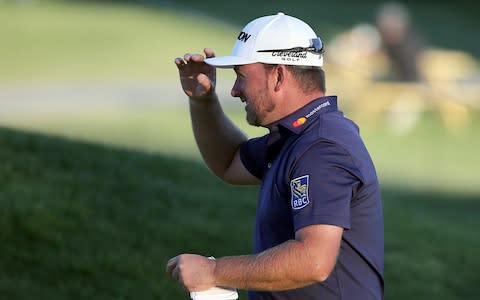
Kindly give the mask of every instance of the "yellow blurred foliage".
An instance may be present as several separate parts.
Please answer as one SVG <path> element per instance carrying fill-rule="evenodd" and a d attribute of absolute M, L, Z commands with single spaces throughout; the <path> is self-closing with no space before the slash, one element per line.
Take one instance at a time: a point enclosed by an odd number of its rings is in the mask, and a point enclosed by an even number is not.
<path fill-rule="evenodd" d="M 385 119 L 392 128 L 400 133 L 414 127 L 422 112 L 429 111 L 439 113 L 446 128 L 451 131 L 455 132 L 465 127 L 468 123 L 472 110 L 480 110 L 480 81 L 479 64 L 472 55 L 462 51 L 432 48 L 424 49 L 419 57 L 419 70 L 424 80 L 420 82 L 402 82 L 390 80 L 378 80 L 388 69 L 390 64 L 388 59 L 384 53 L 378 50 L 378 39 L 366 25 L 361 30 L 357 28 L 338 36 L 327 50 L 327 59 L 326 68 L 329 91 L 333 91 L 342 96 L 352 114 L 362 122 L 376 122 Z"/>

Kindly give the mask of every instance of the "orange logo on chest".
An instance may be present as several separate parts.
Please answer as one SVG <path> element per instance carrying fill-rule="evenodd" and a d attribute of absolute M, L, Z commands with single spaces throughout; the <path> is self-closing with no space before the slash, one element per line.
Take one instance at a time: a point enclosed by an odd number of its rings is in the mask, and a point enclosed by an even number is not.
<path fill-rule="evenodd" d="M 301 117 L 299 118 L 295 121 L 292 124 L 292 126 L 296 128 L 302 125 L 306 122 L 307 119 L 305 117 Z"/>

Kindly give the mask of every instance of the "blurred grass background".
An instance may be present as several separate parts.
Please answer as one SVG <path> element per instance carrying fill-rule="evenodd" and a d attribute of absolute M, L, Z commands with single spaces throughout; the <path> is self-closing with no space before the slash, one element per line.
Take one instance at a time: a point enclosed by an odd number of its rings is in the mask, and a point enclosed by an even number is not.
<path fill-rule="evenodd" d="M 185 98 L 180 88 L 173 59 L 188 51 L 200 52 L 204 46 L 212 47 L 220 54 L 228 53 L 239 29 L 254 17 L 280 11 L 303 18 L 313 26 L 327 43 L 359 22 L 371 22 L 380 1 L 338 1 L 334 2 L 283 1 L 247 3 L 179 1 L 0 1 L 0 184 L 0 294 L 2 299 L 146 299 L 188 299 L 187 295 L 163 274 L 166 260 L 182 251 L 218 256 L 249 253 L 257 189 L 226 186 L 211 175 L 200 160 L 192 137 Z M 335 73 L 336 65 L 327 65 L 327 78 L 331 93 L 339 95 L 344 111 L 356 121 L 376 164 L 382 184 L 385 210 L 387 299 L 477 299 L 480 261 L 474 251 L 480 247 L 478 214 L 480 207 L 479 167 L 480 131 L 479 113 L 475 106 L 456 104 L 429 107 L 424 110 L 397 114 L 392 120 L 390 111 L 369 115 L 361 95 L 367 88 L 373 102 L 391 95 L 377 94 L 376 85 L 361 78 L 351 82 Z M 406 2 L 416 26 L 428 39 L 431 46 L 468 55 L 476 61 L 480 54 L 480 41 L 474 38 L 479 25 L 478 4 L 461 1 L 440 4 L 427 1 Z M 238 125 L 252 136 L 266 131 L 245 125 L 242 104 L 228 96 L 234 73 L 220 69 L 218 84 L 227 111 Z M 400 132 L 392 123 L 415 118 L 415 124 Z M 477 65 L 471 64 L 476 73 L 467 80 L 478 80 Z M 461 96 L 467 88 L 456 88 L 453 92 Z M 445 116 L 461 116 L 448 123 Z M 452 72 L 452 66 L 438 72 Z M 361 89 L 350 87 L 356 83 L 362 85 Z M 451 94 L 443 94 L 446 102 Z"/>

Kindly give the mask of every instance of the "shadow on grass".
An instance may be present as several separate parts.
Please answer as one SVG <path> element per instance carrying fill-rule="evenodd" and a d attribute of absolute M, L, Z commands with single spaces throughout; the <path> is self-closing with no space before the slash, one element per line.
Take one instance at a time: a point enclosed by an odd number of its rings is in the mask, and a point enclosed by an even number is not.
<path fill-rule="evenodd" d="M 199 162 L 72 141 L 60 138 L 4 129 L 0 130 L 0 286 L 0 293 L 7 299 L 31 299 L 32 294 L 41 299 L 186 299 L 187 295 L 164 275 L 165 262 L 171 257 L 183 252 L 219 256 L 249 253 L 257 187 L 234 187 L 221 183 Z M 479 293 L 479 259 L 476 253 L 480 243 L 476 230 L 479 226 L 480 198 L 474 195 L 440 194 L 430 191 L 410 191 L 395 187 L 384 187 L 383 193 L 385 217 L 387 299 L 474 299 Z"/>
<path fill-rule="evenodd" d="M 456 193 L 437 193 L 433 191 L 412 191 L 401 189 L 397 187 L 383 187 L 383 200 L 385 217 L 385 243 L 386 291 L 387 299 L 403 299 L 407 298 L 424 299 L 475 299 L 479 293 L 480 289 L 475 282 L 480 282 L 480 274 L 474 271 L 480 267 L 480 260 L 475 253 L 480 246 L 480 239 L 476 229 L 480 224 L 478 213 L 480 209 L 480 195 L 463 195 Z"/>

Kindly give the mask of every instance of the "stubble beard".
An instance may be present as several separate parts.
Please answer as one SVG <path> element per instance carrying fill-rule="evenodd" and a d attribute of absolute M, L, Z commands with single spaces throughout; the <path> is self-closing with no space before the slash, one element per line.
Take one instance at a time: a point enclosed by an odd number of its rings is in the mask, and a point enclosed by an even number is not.
<path fill-rule="evenodd" d="M 253 126 L 260 126 L 259 123 L 259 119 L 255 110 L 256 109 L 251 107 L 254 105 L 248 105 L 245 107 L 246 113 L 246 119 L 247 123 Z"/>
<path fill-rule="evenodd" d="M 265 91 L 261 91 L 258 93 L 258 97 L 254 100 L 247 101 L 247 104 L 245 108 L 246 112 L 246 120 L 250 125 L 258 127 L 267 125 L 264 121 L 269 113 L 273 111 L 275 107 L 275 103 L 269 99 Z M 248 98 L 251 99 L 253 98 Z"/>

